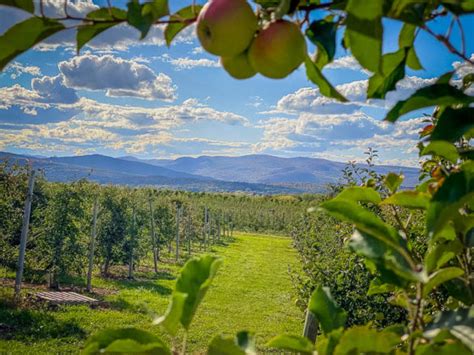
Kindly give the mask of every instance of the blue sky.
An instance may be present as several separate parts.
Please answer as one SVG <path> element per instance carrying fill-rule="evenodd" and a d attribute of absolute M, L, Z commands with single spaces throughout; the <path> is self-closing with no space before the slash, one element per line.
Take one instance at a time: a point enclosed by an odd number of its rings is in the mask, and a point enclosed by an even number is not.
<path fill-rule="evenodd" d="M 415 145 L 424 112 L 416 112 L 394 126 L 380 121 L 384 114 L 397 100 L 405 98 L 418 88 L 432 83 L 435 77 L 454 68 L 463 73 L 472 70 L 425 33 L 420 32 L 416 43 L 419 57 L 425 69 L 420 71 L 407 70 L 408 75 L 384 101 L 364 99 L 368 76 L 342 47 L 337 49 L 337 60 L 324 71 L 329 79 L 352 102 L 342 104 L 321 96 L 317 88 L 307 80 L 302 67 L 283 80 L 273 80 L 259 76 L 243 81 L 232 79 L 220 66 L 217 58 L 202 51 L 192 27 L 184 31 L 170 49 L 164 44 L 161 27 L 154 28 L 143 42 L 137 41 L 139 34 L 134 28 L 121 26 L 103 33 L 76 55 L 73 42 L 74 32 L 59 34 L 19 57 L 0 76 L 0 150 L 39 155 L 79 155 L 97 153 L 115 156 L 132 155 L 142 158 L 173 158 L 182 156 L 264 154 L 319 157 L 342 161 L 363 159 L 368 145 L 378 149 L 381 163 L 416 165 L 418 161 Z M 27 17 L 25 13 L 0 6 L 0 34 L 15 23 Z M 397 50 L 397 38 L 400 24 L 395 21 L 385 21 L 384 51 Z M 462 19 L 467 38 L 467 54 L 474 54 L 474 15 Z M 80 15 L 94 9 L 99 2 L 70 0 L 69 13 Z M 47 15 L 62 14 L 62 0 L 45 1 Z M 431 22 L 431 27 L 435 32 L 444 33 L 449 23 L 449 17 Z M 454 43 L 460 46 L 459 31 L 455 26 L 452 34 Z M 172 10 L 183 1 L 170 1 Z"/>

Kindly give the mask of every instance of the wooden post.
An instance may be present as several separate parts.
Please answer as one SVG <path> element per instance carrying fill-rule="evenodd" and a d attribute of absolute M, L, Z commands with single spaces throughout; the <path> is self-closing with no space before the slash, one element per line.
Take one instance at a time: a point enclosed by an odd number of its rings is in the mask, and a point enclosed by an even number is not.
<path fill-rule="evenodd" d="M 306 316 L 304 325 L 303 336 L 310 340 L 313 344 L 316 342 L 318 327 L 318 322 L 316 318 L 313 313 L 308 310 L 306 312 Z"/>
<path fill-rule="evenodd" d="M 29 224 L 31 212 L 31 206 L 33 194 L 35 174 L 35 170 L 31 169 L 29 178 L 28 183 L 28 190 L 27 195 L 25 201 L 23 219 L 21 234 L 19 255 L 18 262 L 15 284 L 15 292 L 14 296 L 16 301 L 18 301 L 20 296 L 21 286 L 23 274 L 24 266 L 24 262 L 26 250 L 27 239 L 29 228 Z"/>
<path fill-rule="evenodd" d="M 158 263 L 157 256 L 157 250 L 155 233 L 154 216 L 153 206 L 152 203 L 151 196 L 149 196 L 150 219 L 151 228 L 151 232 L 152 248 L 153 252 L 154 270 L 155 274 L 159 273 L 158 272 L 158 270 L 157 263 Z"/>
<path fill-rule="evenodd" d="M 133 279 L 133 248 L 135 239 L 135 235 L 136 221 L 135 207 L 132 207 L 132 232 L 130 236 L 130 251 L 129 258 L 128 273 L 128 277 L 129 279 Z"/>
<path fill-rule="evenodd" d="M 176 211 L 176 253 L 175 259 L 176 257 L 176 262 L 180 261 L 179 260 L 179 247 L 180 227 L 180 223 L 181 207 L 178 205 L 177 204 Z"/>
<path fill-rule="evenodd" d="M 88 267 L 87 280 L 87 284 L 86 288 L 89 293 L 92 290 L 91 283 L 93 267 L 94 251 L 95 247 L 96 233 L 97 218 L 98 210 L 98 197 L 96 196 L 94 200 L 93 209 L 93 216 L 91 233 L 89 249 L 89 258 Z"/>

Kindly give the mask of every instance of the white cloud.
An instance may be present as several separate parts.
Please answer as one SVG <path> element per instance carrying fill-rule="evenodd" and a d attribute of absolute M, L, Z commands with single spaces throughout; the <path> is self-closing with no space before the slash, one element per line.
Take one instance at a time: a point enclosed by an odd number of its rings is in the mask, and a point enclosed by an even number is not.
<path fill-rule="evenodd" d="M 10 78 L 14 80 L 21 76 L 21 75 L 26 74 L 33 76 L 38 76 L 42 75 L 40 67 L 36 66 L 29 66 L 15 61 L 9 64 L 8 65 L 4 70 L 4 72 L 10 73 Z"/>
<path fill-rule="evenodd" d="M 152 69 L 145 65 L 132 60 L 128 60 L 110 55 L 98 56 L 90 54 L 86 54 L 59 63 L 59 69 L 64 78 L 64 82 L 66 86 L 77 89 L 92 90 L 105 90 L 107 95 L 118 97 L 122 96 L 135 97 L 148 100 L 152 100 L 159 99 L 165 101 L 172 101 L 176 99 L 176 87 L 172 82 L 171 78 L 162 73 L 156 74 Z"/>
<path fill-rule="evenodd" d="M 176 70 L 187 70 L 192 69 L 198 67 L 204 67 L 211 68 L 220 67 L 220 64 L 218 60 L 213 60 L 205 58 L 188 58 L 190 57 L 173 58 L 166 54 L 162 56 L 162 60 L 169 63 L 174 66 Z"/>
<path fill-rule="evenodd" d="M 332 62 L 325 66 L 325 68 L 330 69 L 345 69 L 357 71 L 363 71 L 363 69 L 354 57 L 350 55 L 347 56 L 339 57 Z"/>

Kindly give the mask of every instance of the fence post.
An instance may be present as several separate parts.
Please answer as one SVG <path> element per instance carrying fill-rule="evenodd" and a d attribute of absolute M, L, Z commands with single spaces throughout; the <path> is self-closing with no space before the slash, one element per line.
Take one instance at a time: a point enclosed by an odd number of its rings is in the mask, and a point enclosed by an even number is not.
<path fill-rule="evenodd" d="M 179 247 L 180 229 L 180 220 L 181 210 L 181 206 L 178 204 L 176 208 L 176 254 L 175 258 L 177 263 L 179 260 Z"/>
<path fill-rule="evenodd" d="M 93 262 L 95 245 L 96 235 L 97 216 L 98 212 L 98 197 L 96 196 L 94 200 L 93 211 L 93 217 L 91 235 L 90 239 L 89 254 L 88 270 L 87 277 L 87 284 L 86 289 L 89 293 L 91 290 L 91 283 L 93 267 Z"/>
<path fill-rule="evenodd" d="M 152 206 L 151 194 L 149 197 L 149 201 L 150 215 L 151 231 L 152 247 L 153 251 L 154 271 L 156 275 L 158 273 L 157 262 L 158 262 L 157 257 L 157 250 L 155 232 L 154 217 L 153 204 Z"/>
<path fill-rule="evenodd" d="M 316 318 L 312 312 L 308 309 L 306 312 L 306 316 L 304 325 L 303 336 L 308 339 L 314 344 L 316 342 L 318 327 L 318 322 Z"/>
<path fill-rule="evenodd" d="M 135 239 L 136 220 L 135 207 L 134 205 L 132 208 L 132 232 L 130 238 L 130 249 L 128 273 L 128 277 L 129 279 L 133 279 L 133 251 Z"/>
<path fill-rule="evenodd" d="M 16 301 L 18 301 L 20 296 L 21 286 L 23 274 L 27 240 L 31 210 L 31 204 L 33 195 L 35 172 L 35 170 L 31 169 L 30 174 L 28 182 L 28 190 L 27 195 L 25 201 L 22 227 L 21 234 L 20 246 L 17 271 L 16 275 L 14 296 Z"/>

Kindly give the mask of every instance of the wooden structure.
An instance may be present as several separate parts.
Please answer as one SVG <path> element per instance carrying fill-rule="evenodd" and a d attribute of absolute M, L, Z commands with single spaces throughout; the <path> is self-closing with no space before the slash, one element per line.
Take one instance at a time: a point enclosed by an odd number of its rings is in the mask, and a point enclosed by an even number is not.
<path fill-rule="evenodd" d="M 98 303 L 99 301 L 93 298 L 86 296 L 73 292 L 61 292 L 55 291 L 53 292 L 41 292 L 36 294 L 36 297 L 40 300 L 46 302 L 50 304 L 58 305 L 62 304 L 63 305 L 69 305 L 86 304 L 93 305 Z"/>

